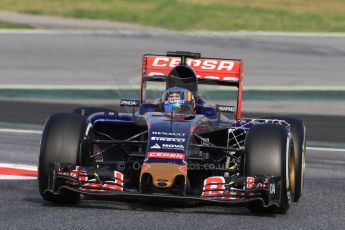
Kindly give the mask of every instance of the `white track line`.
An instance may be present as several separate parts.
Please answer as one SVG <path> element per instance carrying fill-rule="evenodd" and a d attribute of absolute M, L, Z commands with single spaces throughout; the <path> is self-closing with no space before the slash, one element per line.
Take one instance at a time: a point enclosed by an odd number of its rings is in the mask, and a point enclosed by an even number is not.
<path fill-rule="evenodd" d="M 24 176 L 8 175 L 0 175 L 0 180 L 36 180 L 37 178 L 38 177 Z"/>
<path fill-rule="evenodd" d="M 2 128 L 0 128 L 0 132 L 15 133 L 35 134 L 42 134 L 42 131 L 36 130 L 17 129 Z M 307 150 L 327 151 L 341 152 L 345 152 L 345 149 L 338 148 L 334 148 L 318 147 L 307 147 Z"/>
<path fill-rule="evenodd" d="M 307 150 L 311 150 L 324 151 L 328 151 L 341 152 L 345 152 L 345 149 L 337 148 L 331 148 L 315 147 L 307 147 Z"/>
<path fill-rule="evenodd" d="M 19 129 L 1 128 L 0 128 L 0 132 L 14 133 L 18 133 L 33 134 L 42 134 L 42 131 L 36 130 Z"/>
<path fill-rule="evenodd" d="M 8 163 L 0 163 L 0 169 L 1 167 L 6 168 L 20 169 L 29 170 L 37 171 L 37 166 L 33 165 L 20 164 Z"/>

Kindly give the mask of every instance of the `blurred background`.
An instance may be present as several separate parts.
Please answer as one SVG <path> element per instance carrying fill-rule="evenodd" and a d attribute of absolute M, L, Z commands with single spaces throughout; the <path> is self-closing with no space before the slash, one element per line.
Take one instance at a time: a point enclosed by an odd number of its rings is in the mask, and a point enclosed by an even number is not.
<path fill-rule="evenodd" d="M 233 58 L 243 59 L 245 66 L 244 103 L 243 108 L 245 116 L 261 117 L 270 114 L 289 114 L 302 118 L 308 126 L 309 141 L 318 145 L 326 145 L 330 142 L 335 142 L 340 145 L 345 143 L 345 136 L 340 134 L 345 127 L 342 120 L 345 115 L 345 65 L 345 3 L 341 0 L 322 1 L 318 0 L 221 0 L 101 0 L 0 0 L 0 7 L 0 123 L 2 127 L 27 127 L 39 130 L 43 127 L 44 121 L 51 113 L 72 111 L 75 106 L 86 105 L 108 106 L 116 109 L 120 97 L 135 98 L 139 96 L 141 56 L 146 53 L 164 54 L 168 50 L 184 50 L 199 52 L 208 57 Z M 216 98 L 230 105 L 235 103 L 226 89 L 217 89 Z M 214 90 L 206 90 L 204 96 L 213 102 Z M 319 135 L 329 129 L 329 135 Z"/>
<path fill-rule="evenodd" d="M 345 0 L 104 0 L 0 0 L 0 224 L 5 229 L 146 229 L 254 229 L 344 229 L 345 143 Z M 184 206 L 123 201 L 84 200 L 77 206 L 63 206 L 50 204 L 43 201 L 39 194 L 36 177 L 22 175 L 30 168 L 34 176 L 37 168 L 42 129 L 46 120 L 51 114 L 59 112 L 72 112 L 74 108 L 81 106 L 104 106 L 119 111 L 119 98 L 134 99 L 139 97 L 142 54 L 148 53 L 162 54 L 177 50 L 198 52 L 207 57 L 243 59 L 244 63 L 244 86 L 243 105 L 244 117 L 260 118 L 275 115 L 293 116 L 303 120 L 307 128 L 307 150 L 304 194 L 299 203 L 294 204 L 287 215 L 253 215 L 244 207 Z M 220 102 L 226 105 L 236 105 L 229 89 L 210 87 L 201 94 L 210 103 Z M 156 91 L 156 98 L 161 95 Z"/>

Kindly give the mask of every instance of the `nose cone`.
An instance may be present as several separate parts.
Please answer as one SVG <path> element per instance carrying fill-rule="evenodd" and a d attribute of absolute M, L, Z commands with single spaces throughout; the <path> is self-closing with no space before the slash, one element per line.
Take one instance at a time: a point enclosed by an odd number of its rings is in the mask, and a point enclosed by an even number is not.
<path fill-rule="evenodd" d="M 159 188 L 170 188 L 174 185 L 175 179 L 178 176 L 184 176 L 186 182 L 186 172 L 183 170 L 181 170 L 181 165 L 177 164 L 165 163 L 151 163 L 149 167 L 144 171 L 142 169 L 141 173 L 140 178 L 142 178 L 142 175 L 147 173 L 151 175 L 152 179 L 153 186 Z"/>

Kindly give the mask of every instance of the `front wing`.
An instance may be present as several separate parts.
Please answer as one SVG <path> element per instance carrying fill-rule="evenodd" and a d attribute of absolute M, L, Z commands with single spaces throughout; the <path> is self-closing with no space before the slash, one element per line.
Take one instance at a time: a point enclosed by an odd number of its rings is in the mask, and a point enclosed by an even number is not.
<path fill-rule="evenodd" d="M 220 176 L 209 177 L 204 180 L 202 192 L 199 196 L 193 195 L 175 195 L 167 193 L 142 193 L 135 189 L 126 188 L 124 174 L 116 170 L 110 166 L 77 166 L 73 164 L 63 164 L 57 163 L 51 165 L 50 169 L 48 189 L 43 192 L 57 194 L 64 190 L 68 190 L 82 194 L 91 196 L 109 198 L 119 198 L 146 199 L 164 201 L 172 201 L 188 203 L 191 202 L 196 202 L 204 204 L 220 204 L 243 205 L 250 203 L 259 203 L 265 207 L 274 205 L 279 206 L 280 201 L 281 181 L 281 177 L 265 176 L 235 176 L 227 178 Z"/>

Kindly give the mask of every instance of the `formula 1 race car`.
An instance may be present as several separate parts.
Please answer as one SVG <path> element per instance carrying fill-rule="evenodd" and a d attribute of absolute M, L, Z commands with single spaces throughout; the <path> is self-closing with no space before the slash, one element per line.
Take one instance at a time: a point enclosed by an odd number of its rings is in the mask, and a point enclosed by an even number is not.
<path fill-rule="evenodd" d="M 213 204 L 246 205 L 252 212 L 285 213 L 293 202 L 297 202 L 302 194 L 306 152 L 305 127 L 302 121 L 287 117 L 274 117 L 258 119 L 245 119 L 241 117 L 243 70 L 242 60 L 228 59 L 204 58 L 198 53 L 176 51 L 161 55 L 148 54 L 143 56 L 140 100 L 121 99 L 120 106 L 130 107 L 133 112 L 121 113 L 105 108 L 84 107 L 75 109 L 72 113 L 60 113 L 51 115 L 46 122 L 42 137 L 39 160 L 38 180 L 40 193 L 44 199 L 51 202 L 75 204 L 80 201 L 81 194 L 99 198 L 111 198 L 144 199 L 190 203 Z M 200 94 L 198 86 L 207 84 L 214 88 L 228 86 L 236 89 L 237 104 L 233 105 L 209 105 Z M 147 87 L 149 82 L 164 84 L 164 93 L 157 100 L 147 100 Z"/>

